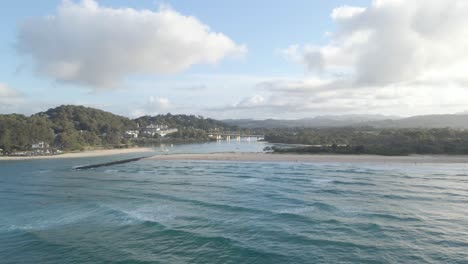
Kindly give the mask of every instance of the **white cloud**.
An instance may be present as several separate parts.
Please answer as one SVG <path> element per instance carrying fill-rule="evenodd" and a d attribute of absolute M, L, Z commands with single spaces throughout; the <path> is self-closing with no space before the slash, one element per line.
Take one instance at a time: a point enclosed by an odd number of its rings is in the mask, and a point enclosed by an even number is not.
<path fill-rule="evenodd" d="M 422 83 L 409 89 L 403 84 L 399 84 L 375 87 L 365 87 L 358 89 L 349 89 L 350 85 L 347 81 L 322 81 L 317 79 L 291 80 L 271 81 L 259 84 L 260 89 L 265 93 L 259 96 L 246 97 L 243 101 L 228 107 L 213 109 L 234 114 L 239 117 L 248 117 L 254 114 L 255 118 L 287 118 L 310 117 L 319 115 L 340 114 L 378 114 L 407 116 L 438 113 L 454 113 L 464 111 L 467 107 L 468 90 L 455 84 L 445 84 L 444 89 Z"/>
<path fill-rule="evenodd" d="M 394 0 L 376 0 L 368 7 L 356 7 L 344 6 L 336 8 L 331 15 L 337 26 L 335 31 L 327 34 L 329 41 L 325 45 L 305 44 L 294 44 L 281 51 L 291 61 L 304 65 L 308 72 L 307 76 L 302 79 L 272 80 L 258 85 L 263 89 L 265 98 L 260 107 L 274 113 L 274 109 L 278 109 L 287 115 L 314 115 L 332 113 L 379 113 L 405 115 L 440 113 L 451 113 L 464 110 L 468 104 L 468 76 L 465 71 L 468 67 L 468 15 L 468 2 L 463 0 L 416 0 L 412 1 Z"/>
<path fill-rule="evenodd" d="M 20 95 L 20 93 L 15 90 L 11 88 L 5 84 L 0 83 L 0 100 L 6 100 L 19 97 Z"/>
<path fill-rule="evenodd" d="M 130 114 L 133 117 L 140 117 L 146 115 L 155 115 L 167 113 L 168 111 L 173 109 L 173 106 L 169 99 L 165 97 L 158 97 L 150 96 L 147 101 L 147 102 L 140 106 L 135 109 L 132 110 Z"/>
<path fill-rule="evenodd" d="M 164 109 L 168 108 L 170 105 L 169 99 L 164 97 L 156 97 L 151 96 L 149 99 L 149 103 L 152 105 L 158 107 L 156 108 Z"/>
<path fill-rule="evenodd" d="M 335 9 L 331 16 L 337 22 L 338 28 L 335 32 L 331 33 L 329 43 L 322 46 L 300 45 L 295 44 L 286 49 L 286 53 L 294 51 L 291 57 L 295 60 L 304 63 L 311 72 L 341 73 L 350 76 L 354 83 L 354 87 L 392 85 L 398 83 L 408 83 L 428 81 L 434 78 L 447 81 L 457 81 L 468 82 L 468 77 L 460 74 L 460 70 L 468 68 L 468 29 L 466 25 L 468 21 L 468 2 L 461 0 L 449 0 L 445 1 L 433 0 L 421 1 L 379 0 L 373 2 L 371 6 L 366 8 L 344 6 Z"/>
<path fill-rule="evenodd" d="M 346 6 L 343 6 L 336 8 L 332 11 L 331 18 L 338 20 L 349 19 L 355 16 L 360 14 L 365 11 L 365 8 L 360 7 Z"/>
<path fill-rule="evenodd" d="M 246 98 L 237 104 L 236 105 L 235 107 L 245 108 L 256 107 L 264 105 L 266 103 L 266 99 L 263 96 L 259 95 L 254 95 L 254 96 Z"/>
<path fill-rule="evenodd" d="M 222 33 L 215 32 L 196 18 L 191 16 L 185 16 L 166 6 L 162 6 L 157 11 L 126 8 L 112 8 L 100 6 L 93 0 L 84 0 L 79 3 L 66 0 L 58 8 L 56 14 L 28 19 L 21 24 L 18 39 L 18 49 L 21 53 L 30 55 L 34 61 L 40 74 L 62 81 L 84 84 L 99 88 L 113 87 L 129 75 L 138 73 L 145 74 L 168 74 L 181 72 L 196 64 L 215 64 L 227 57 L 243 56 L 246 52 L 246 46 L 239 45 Z"/>
<path fill-rule="evenodd" d="M 0 113 L 10 113 L 17 112 L 21 109 L 22 110 L 25 108 L 23 95 L 21 93 L 5 84 L 1 83 L 0 84 Z"/>

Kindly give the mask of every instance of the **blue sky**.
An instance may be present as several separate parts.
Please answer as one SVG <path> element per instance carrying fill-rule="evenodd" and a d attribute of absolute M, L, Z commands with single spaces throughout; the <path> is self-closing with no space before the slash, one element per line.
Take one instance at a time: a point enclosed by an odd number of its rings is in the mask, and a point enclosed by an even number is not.
<path fill-rule="evenodd" d="M 18 0 L 3 4 L 0 13 L 2 21 L 0 25 L 0 100 L 2 113 L 18 112 L 28 114 L 62 104 L 82 104 L 129 116 L 163 113 L 192 113 L 218 118 L 297 118 L 331 114 L 356 114 L 375 113 L 398 115 L 456 112 L 466 110 L 462 99 L 453 100 L 453 95 L 465 95 L 465 78 L 456 72 L 466 63 L 462 47 L 466 40 L 466 33 L 459 24 L 463 14 L 454 11 L 454 6 L 463 11 L 467 6 L 458 0 L 438 1 L 415 1 L 411 5 L 400 0 L 350 1 L 123 1 L 71 1 L 34 1 Z M 424 22 L 444 11 L 455 12 L 434 28 Z M 461 40 L 460 47 L 453 48 L 455 54 L 447 54 L 445 48 L 455 36 Z M 444 35 L 435 30 L 447 26 L 451 31 Z M 434 65 L 451 71 L 443 74 Z M 417 47 L 423 47 L 425 53 L 420 55 Z M 415 27 L 415 21 L 422 21 L 420 27 Z M 440 85 L 447 89 L 441 93 Z"/>

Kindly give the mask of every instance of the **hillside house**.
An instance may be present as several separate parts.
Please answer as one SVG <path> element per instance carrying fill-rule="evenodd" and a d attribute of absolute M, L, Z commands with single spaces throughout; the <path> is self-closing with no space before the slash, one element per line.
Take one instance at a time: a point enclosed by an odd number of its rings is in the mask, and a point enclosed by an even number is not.
<path fill-rule="evenodd" d="M 44 149 L 49 148 L 49 144 L 43 141 L 38 141 L 40 142 L 37 142 L 31 145 L 31 147 L 33 150 L 36 149 Z"/>
<path fill-rule="evenodd" d="M 50 148 L 49 144 L 43 141 L 38 141 L 40 142 L 33 143 L 31 146 L 31 147 L 33 154 L 38 155 L 50 154 Z"/>
<path fill-rule="evenodd" d="M 127 130 L 128 131 L 125 131 L 124 135 L 126 136 L 124 137 L 131 138 L 138 138 L 139 132 L 138 130 Z"/>
<path fill-rule="evenodd" d="M 160 132 L 168 129 L 168 126 L 166 125 L 157 125 L 151 124 L 142 129 L 142 134 L 149 137 L 153 137 L 157 134 L 160 134 Z"/>

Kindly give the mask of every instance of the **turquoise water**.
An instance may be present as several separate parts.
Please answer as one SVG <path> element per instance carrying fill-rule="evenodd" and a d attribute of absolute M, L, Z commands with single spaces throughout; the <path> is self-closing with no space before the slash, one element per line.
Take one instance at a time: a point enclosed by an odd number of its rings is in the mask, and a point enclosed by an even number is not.
<path fill-rule="evenodd" d="M 381 165 L 375 164 L 259 163 L 165 161 L 142 160 L 137 162 L 85 171 L 73 171 L 72 166 L 115 159 L 121 156 L 103 158 L 0 162 L 0 263 L 305 263 L 468 263 L 468 166 L 461 164 L 407 164 Z M 213 152 L 231 149 L 257 151 L 265 145 L 258 143 L 250 144 L 175 146 L 171 152 Z"/>

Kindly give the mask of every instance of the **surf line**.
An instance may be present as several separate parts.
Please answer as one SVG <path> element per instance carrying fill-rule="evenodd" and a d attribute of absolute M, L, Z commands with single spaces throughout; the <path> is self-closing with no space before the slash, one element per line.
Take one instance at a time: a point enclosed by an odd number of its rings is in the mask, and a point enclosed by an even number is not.
<path fill-rule="evenodd" d="M 145 157 L 140 157 L 128 159 L 120 160 L 110 162 L 95 164 L 78 166 L 72 168 L 75 170 L 86 170 L 101 167 L 111 166 L 121 164 L 133 162 L 138 161 L 142 159 L 149 158 L 153 156 L 143 156 Z"/>

